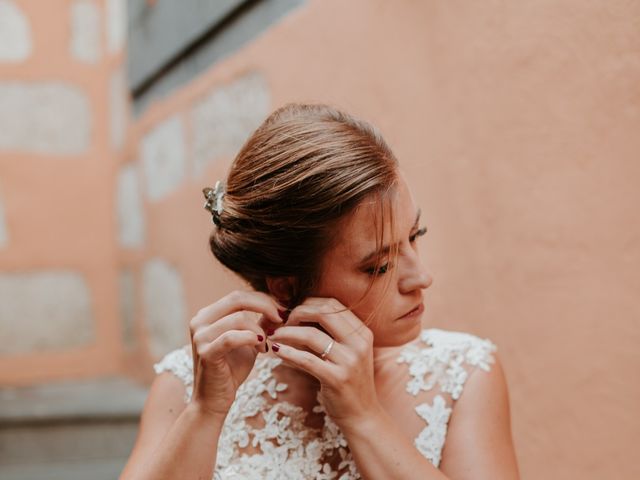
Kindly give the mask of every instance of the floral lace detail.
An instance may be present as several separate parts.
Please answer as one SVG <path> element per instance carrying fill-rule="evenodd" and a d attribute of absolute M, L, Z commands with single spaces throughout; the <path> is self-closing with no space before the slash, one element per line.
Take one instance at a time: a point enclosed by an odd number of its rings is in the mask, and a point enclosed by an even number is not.
<path fill-rule="evenodd" d="M 436 329 L 427 329 L 422 331 L 420 339 L 430 347 L 422 348 L 414 343 L 406 347 L 401 353 L 396 362 L 409 364 L 409 372 L 412 378 L 407 384 L 407 391 L 415 396 L 421 391 L 429 391 L 438 383 L 442 391 L 450 393 L 453 399 L 458 400 L 469 375 L 463 365 L 465 362 L 470 365 L 479 367 L 486 371 L 490 371 L 490 365 L 495 361 L 491 353 L 498 349 L 489 339 L 483 340 L 473 335 L 461 332 L 452 332 Z"/>
<path fill-rule="evenodd" d="M 431 406 L 426 403 L 422 403 L 415 408 L 416 413 L 427 422 L 428 426 L 421 431 L 414 441 L 415 446 L 426 458 L 432 462 L 434 466 L 438 467 L 441 459 L 441 453 L 445 440 L 447 432 L 447 427 L 452 409 L 447 407 L 444 399 L 441 395 L 436 395 Z"/>
<path fill-rule="evenodd" d="M 360 478 L 348 448 L 346 440 L 333 421 L 325 414 L 323 429 L 314 429 L 304 424 L 307 414 L 303 408 L 284 401 L 269 402 L 277 397 L 277 393 L 287 389 L 289 385 L 276 381 L 271 371 L 283 361 L 277 358 L 261 358 L 256 363 L 257 375 L 243 383 L 239 388 L 222 430 L 219 443 L 216 472 L 220 480 L 240 478 L 250 480 L 275 479 L 300 480 L 312 478 L 318 480 L 356 480 Z M 246 421 L 260 414 L 265 425 L 257 428 Z M 259 448 L 260 452 L 248 455 L 239 451 L 249 445 Z M 334 470 L 328 460 L 333 458 L 336 452 L 339 456 L 338 472 Z M 317 413 L 325 413 L 320 403 L 312 410 Z"/>
<path fill-rule="evenodd" d="M 283 361 L 277 358 L 260 358 L 255 363 L 256 375 L 246 381 L 239 387 L 222 429 L 218 446 L 216 467 L 213 479 L 218 480 L 240 479 L 253 480 L 304 480 L 308 479 L 325 480 L 357 480 L 361 478 L 347 445 L 345 437 L 328 415 L 324 414 L 324 424 L 322 428 L 312 428 L 304 424 L 307 416 L 303 408 L 284 401 L 273 402 L 279 393 L 288 389 L 288 384 L 276 381 L 271 371 Z M 184 401 L 190 401 L 193 381 L 191 359 L 185 348 L 171 352 L 154 367 L 156 373 L 170 371 L 184 381 L 187 390 Z M 318 404 L 313 409 L 313 413 L 326 413 L 318 395 Z M 250 446 L 259 449 L 259 453 L 247 454 L 240 451 Z M 247 420 L 261 418 L 264 426 L 255 427 Z M 331 466 L 330 459 L 337 463 L 337 471 Z"/>
<path fill-rule="evenodd" d="M 277 399 L 277 393 L 288 389 L 288 384 L 277 382 L 271 371 L 283 361 L 278 358 L 262 358 L 256 362 L 257 376 L 241 385 L 225 421 L 219 441 L 215 478 L 220 480 L 235 479 L 259 480 L 272 479 L 302 480 L 312 478 L 318 480 L 356 480 L 360 478 L 343 434 L 329 417 L 325 415 L 322 429 L 304 425 L 307 415 L 303 408 L 285 401 L 281 401 L 270 404 L 268 398 Z M 338 471 L 348 469 L 340 476 L 326 460 L 332 457 L 335 451 L 341 456 Z M 264 427 L 254 428 L 246 420 L 259 414 L 263 417 Z M 250 444 L 263 452 L 248 455 L 239 451 Z M 318 403 L 312 411 L 319 413 L 325 411 L 318 395 Z"/>
<path fill-rule="evenodd" d="M 340 462 L 338 466 L 339 471 L 347 469 L 339 478 L 339 480 L 355 480 L 362 479 L 357 469 L 351 453 L 348 449 L 348 445 L 345 437 L 335 422 L 327 415 L 319 393 L 317 398 L 318 404 L 313 410 L 314 413 L 325 413 L 324 417 L 323 440 L 327 449 L 331 452 L 338 451 L 340 458 Z"/>
<path fill-rule="evenodd" d="M 185 402 L 189 402 L 191 399 L 193 387 L 193 365 L 191 356 L 187 351 L 187 346 L 168 353 L 160 362 L 153 365 L 156 375 L 166 371 L 173 373 L 177 377 L 184 383 L 186 389 L 185 394 Z"/>
<path fill-rule="evenodd" d="M 324 415 L 322 428 L 313 428 L 305 424 L 307 413 L 302 407 L 278 399 L 278 393 L 286 391 L 289 385 L 277 381 L 272 370 L 282 363 L 280 358 L 263 357 L 257 359 L 252 376 L 240 386 L 226 419 L 219 439 L 216 466 L 213 479 L 218 480 L 242 479 L 251 480 L 307 480 L 357 480 L 361 479 L 343 433 L 326 413 L 319 395 L 312 413 Z M 405 390 L 415 397 L 422 391 L 428 391 L 437 385 L 444 392 L 450 393 L 454 400 L 459 398 L 468 376 L 464 363 L 489 371 L 494 359 L 491 354 L 497 347 L 491 342 L 466 333 L 429 329 L 423 330 L 419 339 L 403 348 L 397 359 L 398 364 L 407 363 L 410 378 Z M 432 404 L 422 403 L 415 407 L 416 414 L 428 424 L 413 441 L 416 447 L 435 467 L 439 466 L 452 410 L 440 394 L 433 398 Z M 192 361 L 187 347 L 171 352 L 153 367 L 157 373 L 170 371 L 185 383 L 185 402 L 190 401 L 193 387 Z M 248 454 L 244 449 L 254 451 Z"/>
<path fill-rule="evenodd" d="M 409 364 L 409 373 L 412 378 L 407 382 L 406 391 L 415 396 L 421 391 L 429 391 L 438 383 L 442 392 L 450 393 L 454 401 L 459 398 L 469 374 L 464 367 L 464 363 L 489 371 L 490 365 L 496 361 L 491 354 L 498 349 L 488 338 L 483 340 L 476 336 L 461 332 L 454 332 L 435 329 L 426 329 L 421 332 L 420 339 L 428 347 L 420 347 L 416 342 L 404 347 L 396 362 Z M 437 467 L 439 466 L 452 408 L 447 407 L 445 399 L 439 394 L 434 397 L 432 405 L 423 402 L 415 408 L 416 413 L 428 423 L 413 442 L 419 451 Z"/>

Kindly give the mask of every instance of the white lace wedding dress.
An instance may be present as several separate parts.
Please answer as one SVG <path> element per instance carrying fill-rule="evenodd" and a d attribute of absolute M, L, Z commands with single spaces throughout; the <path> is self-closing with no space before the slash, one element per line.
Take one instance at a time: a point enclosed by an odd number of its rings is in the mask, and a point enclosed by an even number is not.
<path fill-rule="evenodd" d="M 277 357 L 260 354 L 250 375 L 240 387 L 225 422 L 219 441 L 214 479 L 279 480 L 355 480 L 361 478 L 351 455 L 345 438 L 335 423 L 326 415 L 317 395 L 313 393 L 314 406 L 310 413 L 300 405 L 305 392 L 310 396 L 312 389 L 300 389 L 302 394 L 291 391 L 285 382 L 287 369 Z M 376 348 L 374 355 L 376 386 L 380 402 L 413 440 L 415 447 L 438 468 L 446 438 L 448 421 L 456 401 L 462 393 L 466 380 L 477 369 L 489 371 L 494 360 L 492 354 L 497 348 L 491 341 L 470 334 L 436 329 L 425 329 L 417 339 L 403 346 Z M 185 402 L 190 401 L 193 379 L 190 349 L 186 347 L 169 353 L 154 367 L 156 373 L 171 372 L 185 383 Z"/>

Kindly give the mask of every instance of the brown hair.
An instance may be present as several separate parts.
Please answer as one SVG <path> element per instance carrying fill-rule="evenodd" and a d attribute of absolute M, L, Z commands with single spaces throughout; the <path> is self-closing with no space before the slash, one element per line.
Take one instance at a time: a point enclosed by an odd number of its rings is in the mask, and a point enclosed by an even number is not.
<path fill-rule="evenodd" d="M 390 202 L 390 194 L 397 180 L 397 160 L 377 130 L 367 123 L 326 105 L 289 104 L 273 112 L 248 139 L 232 163 L 226 184 L 223 212 L 217 218 L 218 225 L 209 238 L 210 249 L 221 263 L 248 281 L 254 289 L 268 293 L 267 277 L 295 277 L 296 283 L 289 307 L 295 306 L 309 296 L 317 282 L 323 254 L 334 244 L 338 223 L 366 197 L 374 196 L 380 203 L 384 227 L 384 204 Z M 382 242 L 383 228 L 379 230 L 378 245 Z M 378 257 L 376 270 L 382 261 Z"/>

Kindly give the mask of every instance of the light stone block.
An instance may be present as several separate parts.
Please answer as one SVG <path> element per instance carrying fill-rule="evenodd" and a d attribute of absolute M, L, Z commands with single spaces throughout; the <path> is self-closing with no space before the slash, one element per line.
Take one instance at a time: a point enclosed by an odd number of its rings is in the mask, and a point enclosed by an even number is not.
<path fill-rule="evenodd" d="M 24 14 L 16 3 L 8 0 L 0 0 L 0 62 L 15 63 L 22 62 L 28 59 L 32 51 L 32 46 L 31 31 L 28 19 Z"/>
<path fill-rule="evenodd" d="M 112 147 L 116 150 L 123 148 L 129 117 L 129 92 L 124 71 L 121 67 L 112 73 L 110 81 L 110 134 Z"/>
<path fill-rule="evenodd" d="M 0 344 L 0 355 L 71 349 L 87 345 L 95 340 L 95 324 L 90 290 L 82 275 L 74 272 L 56 271 L 47 272 L 21 272 L 0 274 L 0 336 L 3 340 Z"/>
<path fill-rule="evenodd" d="M 100 11 L 97 4 L 91 0 L 77 0 L 71 6 L 71 23 L 70 48 L 72 57 L 83 63 L 95 64 L 100 59 L 101 53 L 101 24 Z"/>
<path fill-rule="evenodd" d="M 160 200 L 180 186 L 186 175 L 186 155 L 184 126 L 182 120 L 179 116 L 174 116 L 157 125 L 153 130 L 144 136 L 141 143 L 141 153 L 144 171 L 146 194 L 151 201 Z"/>
<path fill-rule="evenodd" d="M 145 321 L 149 334 L 149 349 L 153 356 L 159 358 L 171 350 L 187 343 L 187 313 L 182 280 L 178 271 L 164 260 L 158 259 L 152 259 L 144 266 L 143 275 L 143 300 L 145 315 Z"/>
<path fill-rule="evenodd" d="M 106 0 L 107 41 L 109 53 L 116 54 L 120 52 L 124 46 L 126 41 L 127 23 L 127 11 L 126 0 Z"/>
<path fill-rule="evenodd" d="M 4 207 L 2 200 L 0 197 L 0 248 L 4 248 L 8 246 L 9 241 L 9 237 L 6 222 L 5 220 Z"/>
<path fill-rule="evenodd" d="M 92 118 L 90 106 L 87 96 L 77 88 L 71 85 L 58 83 L 24 83 L 0 82 L 0 151 L 4 150 L 51 155 L 75 155 L 85 153 L 90 145 L 92 125 Z"/>
<path fill-rule="evenodd" d="M 146 225 L 136 165 L 130 164 L 121 168 L 117 181 L 116 204 L 118 229 L 118 237 L 120 245 L 127 248 L 138 248 L 144 245 Z"/>
<path fill-rule="evenodd" d="M 193 137 L 193 165 L 195 177 L 200 177 L 208 164 L 221 157 L 235 155 L 250 135 L 268 115 L 270 107 L 270 96 L 268 86 L 263 75 L 258 73 L 251 73 L 240 78 L 225 87 L 213 89 L 205 98 L 198 100 L 192 110 Z"/>
<path fill-rule="evenodd" d="M 132 349 L 135 345 L 136 341 L 135 330 L 135 280 L 133 271 L 126 269 L 120 272 L 119 279 L 120 313 L 122 327 L 123 343 L 127 349 Z"/>

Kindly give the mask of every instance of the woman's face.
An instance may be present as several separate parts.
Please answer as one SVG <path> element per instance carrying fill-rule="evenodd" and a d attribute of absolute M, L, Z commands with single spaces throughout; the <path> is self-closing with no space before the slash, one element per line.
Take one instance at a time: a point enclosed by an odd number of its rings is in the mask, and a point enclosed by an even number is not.
<path fill-rule="evenodd" d="M 420 224 L 420 214 L 405 179 L 400 175 L 392 205 L 396 231 L 395 237 L 398 244 L 398 255 L 395 260 L 388 254 L 383 255 L 378 272 L 374 271 L 376 260 L 376 237 L 379 233 L 380 204 L 374 200 L 364 200 L 349 217 L 341 222 L 335 246 L 323 258 L 320 283 L 312 296 L 335 298 L 346 306 L 353 306 L 352 312 L 367 324 L 373 333 L 375 346 L 390 346 L 403 344 L 415 338 L 422 328 L 423 290 L 429 287 L 433 280 L 420 261 L 418 246 L 419 238 L 426 231 Z M 390 224 L 386 222 L 382 247 L 388 250 L 393 240 Z M 374 281 L 370 291 L 361 299 L 373 277 Z M 389 282 L 386 293 L 383 288 Z"/>

